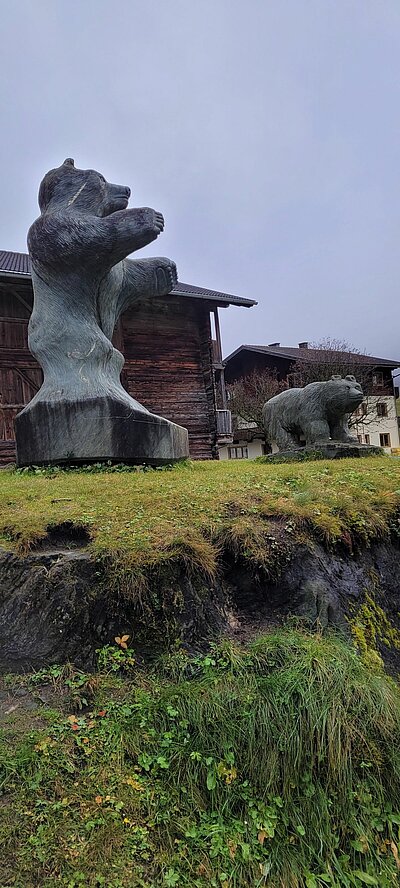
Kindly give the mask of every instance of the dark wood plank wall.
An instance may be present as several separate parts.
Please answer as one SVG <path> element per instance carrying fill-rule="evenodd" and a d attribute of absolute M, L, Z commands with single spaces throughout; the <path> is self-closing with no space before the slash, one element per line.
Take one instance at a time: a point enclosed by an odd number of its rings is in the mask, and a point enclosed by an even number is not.
<path fill-rule="evenodd" d="M 136 310 L 125 313 L 115 333 L 114 342 L 127 358 L 121 379 L 127 390 L 149 409 L 189 429 L 190 455 L 197 459 L 209 459 L 216 456 L 215 439 L 216 409 L 210 318 L 210 306 L 204 301 L 170 296 L 169 299 L 141 306 Z M 27 331 L 32 297 L 29 282 L 10 292 L 3 284 L 0 288 L 0 462 L 7 462 L 15 458 L 14 420 L 16 415 L 41 386 L 42 371 L 28 350 Z"/>
<path fill-rule="evenodd" d="M 153 301 L 125 314 L 122 319 L 122 350 L 126 359 L 123 375 L 123 382 L 128 391 L 149 409 L 187 428 L 189 432 L 190 450 L 192 458 L 207 459 L 215 456 L 216 409 L 214 379 L 212 366 L 210 312 L 209 306 L 204 301 L 169 296 L 167 300 Z"/>
<path fill-rule="evenodd" d="M 27 331 L 32 301 L 32 291 L 29 284 L 16 285 L 10 289 L 3 283 L 0 288 L 0 462 L 7 462 L 15 458 L 15 444 L 14 421 L 15 417 L 25 404 L 29 402 L 41 385 L 42 379 L 42 371 L 27 348 Z"/>

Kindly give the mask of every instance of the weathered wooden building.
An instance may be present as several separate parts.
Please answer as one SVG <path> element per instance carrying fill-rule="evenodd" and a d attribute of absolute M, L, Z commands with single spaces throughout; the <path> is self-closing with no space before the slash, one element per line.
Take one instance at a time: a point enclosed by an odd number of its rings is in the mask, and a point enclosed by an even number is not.
<path fill-rule="evenodd" d="M 114 344 L 124 355 L 126 360 L 121 379 L 127 391 L 149 409 L 189 429 L 190 456 L 197 459 L 217 458 L 219 444 L 229 441 L 229 414 L 226 408 L 218 309 L 233 305 L 247 307 L 254 305 L 255 301 L 179 282 L 169 296 L 130 310 L 123 315 L 114 334 Z M 12 461 L 15 456 L 14 418 L 23 406 L 29 402 L 41 385 L 43 372 L 27 348 L 27 329 L 33 302 L 33 293 L 30 274 L 29 258 L 26 254 L 0 251 L 0 462 Z"/>

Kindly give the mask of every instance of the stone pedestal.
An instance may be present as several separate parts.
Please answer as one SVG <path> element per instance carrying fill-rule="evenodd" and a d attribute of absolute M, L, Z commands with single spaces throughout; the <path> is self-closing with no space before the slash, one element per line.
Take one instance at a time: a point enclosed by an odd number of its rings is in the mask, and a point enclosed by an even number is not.
<path fill-rule="evenodd" d="M 111 397 L 97 397 L 81 401 L 57 401 L 53 403 L 42 401 L 28 405 L 16 418 L 17 438 L 17 465 L 21 467 L 31 465 L 88 463 L 110 461 L 135 464 L 164 465 L 189 457 L 188 433 L 186 429 L 145 410 L 132 408 L 128 401 Z"/>

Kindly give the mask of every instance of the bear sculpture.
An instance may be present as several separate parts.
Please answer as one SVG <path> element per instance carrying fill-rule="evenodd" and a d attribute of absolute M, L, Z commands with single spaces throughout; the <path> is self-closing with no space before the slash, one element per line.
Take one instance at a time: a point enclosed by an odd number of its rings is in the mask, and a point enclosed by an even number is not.
<path fill-rule="evenodd" d="M 266 402 L 263 408 L 263 422 L 267 441 L 271 444 L 273 452 L 295 450 L 305 444 L 310 445 L 334 442 L 358 444 L 358 440 L 351 436 L 348 426 L 348 417 L 361 403 L 364 396 L 360 385 L 353 376 L 349 375 L 344 378 L 337 376 L 332 376 L 331 380 L 311 383 L 302 388 L 294 388 L 283 391 Z"/>
<path fill-rule="evenodd" d="M 67 159 L 61 166 L 48 172 L 41 183 L 39 193 L 40 216 L 29 229 L 28 238 L 34 294 L 34 305 L 28 332 L 29 348 L 43 369 L 44 379 L 41 389 L 16 419 L 17 461 L 19 465 L 109 460 L 139 463 L 160 464 L 188 457 L 188 430 L 151 413 L 124 390 L 119 379 L 125 358 L 110 342 L 117 320 L 124 310 L 154 296 L 167 296 L 177 281 L 176 265 L 167 258 L 126 259 L 128 255 L 155 240 L 164 229 L 163 215 L 149 208 L 127 209 L 130 193 L 129 187 L 110 184 L 97 171 L 76 169 L 72 159 Z"/>

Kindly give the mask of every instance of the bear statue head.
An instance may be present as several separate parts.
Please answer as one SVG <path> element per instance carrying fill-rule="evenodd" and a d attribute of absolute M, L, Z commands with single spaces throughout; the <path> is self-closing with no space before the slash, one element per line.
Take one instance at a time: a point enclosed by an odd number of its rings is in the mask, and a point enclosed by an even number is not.
<path fill-rule="evenodd" d="M 330 381 L 327 384 L 327 397 L 329 408 L 335 412 L 342 414 L 348 414 L 356 410 L 363 400 L 364 396 L 361 386 L 353 375 L 348 375 L 344 378 L 337 376 L 332 376 Z"/>
<path fill-rule="evenodd" d="M 40 184 L 38 199 L 42 215 L 57 212 L 70 210 L 77 213 L 102 217 L 107 216 L 116 211 L 126 209 L 131 192 L 129 187 L 108 183 L 102 175 L 94 170 L 82 170 L 75 168 L 73 159 L 67 158 L 60 167 L 49 171 Z"/>

